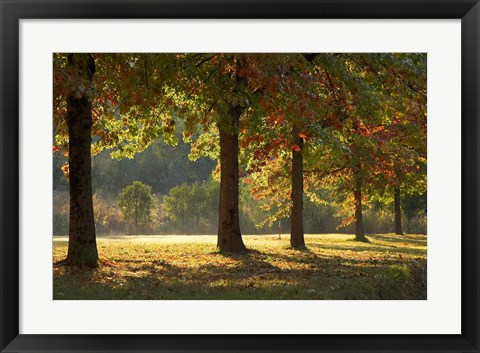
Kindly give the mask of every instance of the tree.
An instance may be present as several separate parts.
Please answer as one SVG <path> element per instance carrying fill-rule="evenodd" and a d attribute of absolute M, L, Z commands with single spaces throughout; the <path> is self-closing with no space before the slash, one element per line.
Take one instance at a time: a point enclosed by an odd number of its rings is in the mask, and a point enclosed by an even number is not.
<path fill-rule="evenodd" d="M 218 240 L 218 246 L 222 251 L 241 252 L 246 250 L 240 233 L 238 210 L 238 155 L 238 127 L 241 116 L 247 108 L 248 84 L 240 73 L 242 55 L 218 54 L 126 54 L 122 56 L 99 56 L 110 64 L 104 67 L 125 67 L 128 84 L 117 84 L 126 78 L 122 70 L 102 71 L 105 81 L 104 87 L 111 93 L 113 86 L 117 87 L 113 94 L 104 94 L 108 99 L 101 113 L 108 116 L 104 121 L 98 146 L 116 148 L 112 155 L 131 157 L 149 145 L 153 139 L 161 134 L 172 136 L 175 124 L 172 116 L 176 114 L 181 117 L 186 117 L 187 130 L 198 125 L 215 125 L 220 134 L 220 156 L 221 174 Z M 117 116 L 121 117 L 122 124 L 117 123 Z"/>
<path fill-rule="evenodd" d="M 242 252 L 246 251 L 241 234 L 239 216 L 239 176 L 238 153 L 238 127 L 243 110 L 241 106 L 228 104 L 228 117 L 230 121 L 224 122 L 220 122 L 218 125 L 220 137 L 220 166 L 221 170 L 219 212 L 218 235 L 217 247 L 223 251 L 232 252 Z"/>
<path fill-rule="evenodd" d="M 360 241 L 366 241 L 363 220 L 363 209 L 367 200 L 368 193 L 375 177 L 375 144 L 371 136 L 375 131 L 373 127 L 365 126 L 362 121 L 357 118 L 353 118 L 345 121 L 341 130 L 335 132 L 336 139 L 312 147 L 310 159 L 311 163 L 307 172 L 316 188 L 332 188 L 341 213 L 346 216 L 339 228 L 355 223 L 355 238 Z"/>
<path fill-rule="evenodd" d="M 260 170 L 267 171 L 269 166 L 273 166 L 276 159 L 288 148 L 291 154 L 290 163 L 286 162 L 291 166 L 289 196 L 291 224 L 291 246 L 295 248 L 305 248 L 303 225 L 303 192 L 302 153 L 305 136 L 305 125 L 311 121 L 312 113 L 309 108 L 314 106 L 318 107 L 318 95 L 311 88 L 311 73 L 306 65 L 305 55 L 299 54 L 282 54 L 273 56 L 263 64 L 261 74 L 256 74 L 256 85 L 260 93 L 259 102 L 256 113 L 262 117 L 248 124 L 242 137 L 242 145 L 248 150 L 244 155 L 250 154 L 248 173 L 254 173 L 258 179 Z M 257 186 L 251 189 L 259 195 Z"/>
<path fill-rule="evenodd" d="M 229 252 L 247 252 L 241 234 L 239 216 L 239 141 L 239 132 L 242 118 L 255 100 L 253 90 L 248 79 L 252 69 L 248 54 L 198 54 L 188 56 L 189 67 L 185 71 L 185 76 L 179 80 L 185 96 L 186 130 L 183 134 L 192 139 L 194 128 L 199 125 L 208 133 L 212 130 L 216 130 L 218 134 L 213 135 L 219 146 L 218 157 L 220 170 L 220 191 L 217 247 L 222 251 Z"/>
<path fill-rule="evenodd" d="M 94 58 L 89 54 L 67 54 L 67 69 L 70 73 L 71 77 L 77 84 L 66 93 L 66 114 L 65 119 L 68 130 L 68 154 L 70 202 L 69 239 L 67 261 L 73 264 L 92 266 L 96 266 L 98 255 L 93 210 L 91 174 L 91 151 L 92 107 L 91 88 L 95 67 Z"/>
<path fill-rule="evenodd" d="M 257 185 L 251 189 L 259 196 L 271 198 L 271 204 L 277 204 L 276 216 L 282 217 L 285 213 L 279 205 L 286 202 L 290 211 L 291 229 L 290 243 L 293 248 L 305 248 L 303 220 L 303 197 L 307 180 L 304 175 L 304 158 L 310 144 L 324 140 L 331 131 L 325 128 L 330 125 L 340 129 L 348 105 L 342 94 L 344 90 L 346 73 L 345 56 L 340 54 L 295 54 L 282 57 L 284 61 L 276 59 L 282 63 L 274 73 L 269 72 L 269 78 L 265 83 L 266 89 L 262 91 L 261 106 L 266 118 L 263 123 L 250 131 L 245 144 L 249 150 L 253 150 L 251 163 Z M 287 172 L 290 177 L 287 194 L 284 180 L 278 177 L 277 158 L 283 158 L 287 149 L 291 155 L 290 162 L 284 161 L 291 167 Z M 259 179 L 266 178 L 269 182 L 273 171 L 277 174 L 272 183 L 258 183 Z M 266 191 L 260 191 L 259 186 L 275 189 L 275 196 Z M 279 195 L 287 195 L 287 199 L 279 200 Z"/>
<path fill-rule="evenodd" d="M 70 217 L 68 262 L 82 265 L 95 266 L 98 259 L 93 212 L 91 173 L 91 156 L 104 149 L 118 147 L 117 155 L 131 156 L 147 147 L 155 137 L 163 133 L 167 136 L 172 133 L 171 119 L 169 114 L 164 114 L 164 100 L 158 99 L 164 97 L 163 91 L 159 89 L 170 76 L 148 71 L 147 54 L 53 54 L 54 73 L 53 77 L 54 89 L 53 99 L 54 111 L 53 115 L 55 142 L 53 152 L 63 151 L 69 161 L 61 167 L 69 178 L 70 190 Z M 164 55 L 165 61 L 169 61 L 172 55 Z M 173 72 L 165 69 L 165 74 Z"/>
<path fill-rule="evenodd" d="M 130 223 L 133 234 L 139 234 L 139 231 L 143 231 L 148 229 L 152 220 L 152 211 L 154 210 L 155 200 L 151 190 L 151 187 L 138 181 L 134 181 L 131 185 L 124 188 L 120 194 L 119 206 L 120 206 L 124 220 Z"/>
<path fill-rule="evenodd" d="M 426 63 L 424 55 L 414 54 L 347 54 L 349 72 L 345 79 L 347 89 L 342 95 L 341 99 L 347 102 L 345 113 L 348 117 L 341 130 L 336 143 L 327 145 L 319 149 L 320 156 L 317 158 L 318 178 L 336 185 L 337 192 L 354 196 L 347 202 L 353 206 L 353 212 L 342 222 L 341 227 L 355 221 L 356 237 L 359 241 L 365 239 L 362 210 L 368 197 L 389 185 L 399 199 L 399 186 L 412 171 L 412 167 L 422 159 L 421 154 L 411 152 L 416 149 L 420 151 L 426 148 L 426 116 L 423 112 L 426 98 Z M 399 200 L 395 204 L 397 227 L 400 219 Z"/>
<path fill-rule="evenodd" d="M 427 122 L 426 118 L 427 90 L 427 70 L 426 55 L 418 54 L 392 54 L 383 56 L 383 60 L 376 60 L 360 55 L 359 60 L 377 73 L 376 77 L 377 85 L 381 84 L 386 96 L 383 98 L 385 115 L 390 117 L 389 121 L 384 121 L 382 130 L 375 136 L 378 144 L 379 153 L 377 153 L 379 172 L 382 176 L 384 185 L 377 185 L 377 190 L 382 190 L 393 197 L 383 197 L 389 204 L 393 200 L 394 210 L 394 228 L 396 234 L 403 234 L 401 211 L 401 195 L 423 194 L 426 190 L 426 161 L 427 153 L 426 132 Z"/>

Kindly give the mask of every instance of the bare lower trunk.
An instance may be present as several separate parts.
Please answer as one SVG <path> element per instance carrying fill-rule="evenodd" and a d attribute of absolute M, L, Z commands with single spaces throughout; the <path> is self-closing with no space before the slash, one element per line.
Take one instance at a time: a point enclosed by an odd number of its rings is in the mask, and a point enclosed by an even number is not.
<path fill-rule="evenodd" d="M 238 207 L 239 197 L 239 184 L 238 147 L 238 125 L 242 109 L 238 107 L 229 107 L 230 115 L 232 126 L 226 127 L 219 123 L 220 145 L 220 166 L 221 170 L 220 193 L 219 212 L 218 235 L 217 247 L 220 251 L 237 253 L 247 251 L 242 239 L 239 221 L 239 211 Z"/>
<path fill-rule="evenodd" d="M 397 186 L 394 189 L 394 202 L 395 222 L 395 233 L 399 235 L 404 235 L 402 228 L 401 211 L 401 207 L 400 203 L 401 199 L 401 193 L 400 188 L 401 187 Z"/>
<path fill-rule="evenodd" d="M 303 139 L 299 137 L 297 132 L 294 130 L 293 137 L 293 143 L 299 146 L 300 150 L 298 151 L 292 150 L 292 164 L 291 187 L 291 197 L 292 201 L 291 218 L 291 232 L 290 243 L 293 248 L 305 248 L 303 218 L 303 159 L 302 155 L 303 143 Z"/>
<path fill-rule="evenodd" d="M 98 258 L 94 220 L 92 194 L 91 159 L 91 132 L 92 124 L 91 103 L 90 99 L 84 91 L 79 94 L 73 93 L 67 97 L 67 111 L 66 116 L 69 138 L 69 178 L 70 202 L 69 239 L 67 261 L 73 264 L 85 266 L 96 266 Z M 68 63 L 74 72 L 82 78 L 91 82 L 95 69 L 94 59 L 88 54 L 69 54 Z"/>
<path fill-rule="evenodd" d="M 366 240 L 365 236 L 363 220 L 362 203 L 362 182 L 359 169 L 355 173 L 355 189 L 354 193 L 355 205 L 355 235 L 356 239 L 362 241 Z"/>

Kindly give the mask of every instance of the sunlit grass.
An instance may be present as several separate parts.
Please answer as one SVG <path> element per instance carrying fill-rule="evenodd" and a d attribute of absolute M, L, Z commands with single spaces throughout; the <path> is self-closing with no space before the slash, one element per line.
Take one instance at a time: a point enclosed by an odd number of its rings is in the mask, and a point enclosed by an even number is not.
<path fill-rule="evenodd" d="M 98 248 L 101 260 L 99 268 L 91 270 L 66 267 L 58 262 L 65 258 L 67 250 L 67 237 L 54 237 L 54 299 L 284 299 L 426 299 L 426 260 L 427 238 L 421 235 L 410 235 L 402 236 L 387 234 L 368 236 L 370 242 L 355 242 L 352 235 L 327 234 L 323 235 L 306 235 L 307 250 L 295 250 L 290 248 L 288 235 L 248 236 L 244 236 L 245 245 L 251 250 L 248 254 L 228 256 L 217 252 L 215 236 L 123 236 L 98 238 Z"/>

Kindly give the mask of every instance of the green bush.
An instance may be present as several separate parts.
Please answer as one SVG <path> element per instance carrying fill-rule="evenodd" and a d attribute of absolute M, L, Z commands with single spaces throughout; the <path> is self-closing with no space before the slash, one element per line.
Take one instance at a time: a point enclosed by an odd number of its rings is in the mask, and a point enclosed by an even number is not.
<path fill-rule="evenodd" d="M 153 231 L 153 220 L 152 213 L 155 207 L 155 199 L 151 187 L 139 181 L 134 181 L 131 185 L 124 188 L 120 194 L 119 204 L 123 218 L 127 222 L 128 228 L 129 234 L 150 233 Z"/>
<path fill-rule="evenodd" d="M 162 211 L 162 216 L 163 222 L 161 228 L 162 232 L 181 234 L 215 234 L 218 220 L 219 184 L 212 180 L 208 182 L 189 184 L 182 184 L 171 189 L 168 194 L 163 198 Z"/>

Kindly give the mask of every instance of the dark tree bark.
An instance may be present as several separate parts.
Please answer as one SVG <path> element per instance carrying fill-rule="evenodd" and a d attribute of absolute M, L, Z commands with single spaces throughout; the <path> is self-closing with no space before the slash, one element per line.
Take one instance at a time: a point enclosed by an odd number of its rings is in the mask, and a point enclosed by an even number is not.
<path fill-rule="evenodd" d="M 240 117 L 243 109 L 237 106 L 229 106 L 229 112 L 231 124 L 219 124 L 220 144 L 220 166 L 221 170 L 220 193 L 219 212 L 218 235 L 217 247 L 221 251 L 225 252 L 238 253 L 247 251 L 242 238 L 240 229 L 238 204 L 239 202 L 239 177 L 238 154 L 239 149 L 238 142 L 238 129 Z"/>
<path fill-rule="evenodd" d="M 91 111 L 92 105 L 85 88 L 81 89 L 78 87 L 76 91 L 71 93 L 67 98 L 67 108 L 66 119 L 69 137 L 69 183 L 70 197 L 69 240 L 67 262 L 77 265 L 93 267 L 97 265 L 98 257 L 94 220 L 92 194 L 91 159 L 91 141 L 92 115 Z M 95 65 L 93 57 L 89 54 L 68 54 L 68 64 L 74 74 L 80 80 L 91 82 L 95 71 Z"/>
<path fill-rule="evenodd" d="M 399 186 L 394 187 L 394 203 L 395 223 L 395 233 L 399 235 L 404 235 L 402 228 L 401 211 L 401 207 L 400 203 L 401 199 L 401 191 Z"/>
<path fill-rule="evenodd" d="M 362 203 L 362 180 L 360 174 L 360 168 L 357 168 L 355 172 L 355 188 L 354 192 L 355 208 L 355 236 L 356 240 L 362 241 L 366 240 L 365 236 L 363 220 Z"/>
<path fill-rule="evenodd" d="M 291 187 L 291 197 L 292 201 L 291 218 L 291 232 L 290 243 L 293 248 L 305 248 L 303 217 L 303 158 L 302 154 L 303 146 L 303 139 L 298 136 L 298 132 L 294 128 L 292 144 L 298 145 L 300 149 L 299 151 L 292 150 L 292 164 Z"/>

